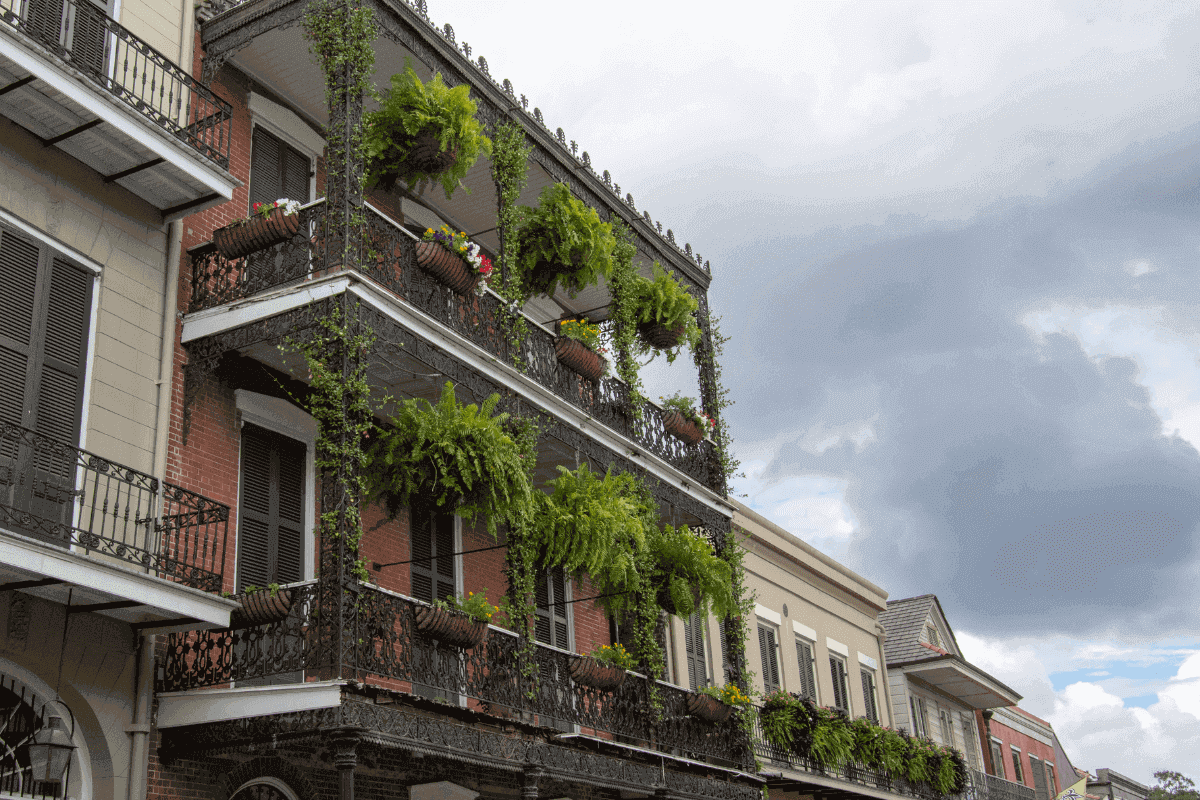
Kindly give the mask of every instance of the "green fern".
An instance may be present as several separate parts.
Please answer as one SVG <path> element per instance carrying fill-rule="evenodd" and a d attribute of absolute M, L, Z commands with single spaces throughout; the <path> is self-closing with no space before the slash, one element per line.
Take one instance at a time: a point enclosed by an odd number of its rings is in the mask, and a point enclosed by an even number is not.
<path fill-rule="evenodd" d="M 524 279 L 524 285 L 530 293 L 551 295 L 559 285 L 572 294 L 611 276 L 613 267 L 612 256 L 616 242 L 610 224 L 601 221 L 596 211 L 575 198 L 566 184 L 556 183 L 542 190 L 537 208 L 521 207 L 521 222 L 517 240 L 517 267 Z"/>

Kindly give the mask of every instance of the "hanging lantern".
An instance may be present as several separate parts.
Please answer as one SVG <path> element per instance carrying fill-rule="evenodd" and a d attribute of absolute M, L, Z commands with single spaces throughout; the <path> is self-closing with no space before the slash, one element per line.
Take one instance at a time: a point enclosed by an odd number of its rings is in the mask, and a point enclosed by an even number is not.
<path fill-rule="evenodd" d="M 36 732 L 28 748 L 33 780 L 56 783 L 62 781 L 75 747 L 61 717 L 50 716 L 46 725 Z"/>

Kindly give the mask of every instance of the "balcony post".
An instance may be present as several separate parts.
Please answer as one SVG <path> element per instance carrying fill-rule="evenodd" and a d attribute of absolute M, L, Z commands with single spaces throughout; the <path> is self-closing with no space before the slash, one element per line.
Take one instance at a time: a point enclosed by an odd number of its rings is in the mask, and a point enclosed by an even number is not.
<path fill-rule="evenodd" d="M 521 794 L 522 800 L 537 800 L 539 795 L 538 782 L 540 778 L 545 777 L 545 772 L 536 767 L 527 767 L 523 774 L 524 779 Z"/>
<path fill-rule="evenodd" d="M 694 354 L 694 360 L 699 372 L 698 379 L 700 391 L 700 400 L 703 412 L 717 422 L 713 437 L 718 446 L 718 454 L 722 453 L 725 423 L 721 415 L 721 391 L 716 366 L 717 344 L 714 339 L 706 292 L 700 292 L 697 298 L 699 306 L 696 313 L 697 323 L 701 333 L 700 343 Z M 709 465 L 709 488 L 723 496 L 728 494 L 723 465 L 719 459 L 714 459 L 715 463 Z"/>
<path fill-rule="evenodd" d="M 356 729 L 344 729 L 333 732 L 330 741 L 333 748 L 333 760 L 338 772 L 339 786 L 339 800 L 354 800 L 354 781 L 357 763 L 357 748 L 361 741 L 361 731 Z"/>

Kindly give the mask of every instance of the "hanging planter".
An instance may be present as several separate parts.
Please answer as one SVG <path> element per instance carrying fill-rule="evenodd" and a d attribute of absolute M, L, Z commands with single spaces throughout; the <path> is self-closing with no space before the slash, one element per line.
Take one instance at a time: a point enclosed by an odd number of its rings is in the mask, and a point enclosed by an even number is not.
<path fill-rule="evenodd" d="M 231 612 L 230 628 L 240 628 L 276 622 L 286 618 L 292 605 L 293 597 L 290 589 L 278 589 L 273 592 L 269 589 L 254 589 L 236 598 L 241 606 Z"/>
<path fill-rule="evenodd" d="M 418 266 L 441 283 L 460 295 L 465 295 L 473 291 L 480 295 L 486 286 L 486 279 L 493 270 L 492 262 L 476 243 L 469 241 L 465 233 L 455 233 L 444 225 L 438 231 L 428 228 L 416 248 Z"/>
<path fill-rule="evenodd" d="M 709 695 L 694 693 L 689 693 L 686 699 L 686 703 L 688 714 L 711 723 L 721 723 L 729 719 L 735 708 Z"/>
<path fill-rule="evenodd" d="M 663 415 L 663 424 L 667 433 L 689 445 L 693 445 L 699 442 L 703 437 L 700 427 L 694 422 L 688 419 L 679 411 L 671 410 Z"/>
<path fill-rule="evenodd" d="M 637 330 L 640 337 L 648 346 L 658 350 L 669 350 L 679 345 L 683 338 L 685 331 L 685 324 L 681 323 L 672 328 L 659 323 L 653 322 L 639 324 Z"/>
<path fill-rule="evenodd" d="M 600 663 L 596 658 L 589 656 L 573 656 L 570 663 L 569 668 L 572 679 L 578 684 L 598 689 L 604 691 L 612 691 L 621 686 L 627 674 L 625 669 Z"/>
<path fill-rule="evenodd" d="M 656 599 L 659 606 L 663 611 L 670 615 L 680 616 L 674 600 L 670 591 L 669 584 L 664 584 L 658 588 L 656 595 Z M 702 598 L 699 589 L 692 585 L 691 592 L 693 603 L 693 610 L 699 606 Z"/>
<path fill-rule="evenodd" d="M 489 630 L 487 621 L 475 621 L 466 614 L 441 608 L 420 607 L 416 610 L 417 628 L 430 638 L 465 649 L 477 647 L 485 640 Z"/>
<path fill-rule="evenodd" d="M 219 253 L 226 259 L 239 258 L 291 238 L 299 230 L 300 218 L 297 212 L 299 204 L 294 201 L 277 201 L 264 213 L 262 204 L 256 204 L 254 212 L 246 219 L 237 221 L 213 232 L 213 243 Z"/>
<path fill-rule="evenodd" d="M 558 336 L 555 341 L 555 351 L 558 362 L 587 380 L 594 383 L 599 381 L 602 376 L 604 367 L 600 355 L 587 347 L 579 341 L 562 336 Z"/>

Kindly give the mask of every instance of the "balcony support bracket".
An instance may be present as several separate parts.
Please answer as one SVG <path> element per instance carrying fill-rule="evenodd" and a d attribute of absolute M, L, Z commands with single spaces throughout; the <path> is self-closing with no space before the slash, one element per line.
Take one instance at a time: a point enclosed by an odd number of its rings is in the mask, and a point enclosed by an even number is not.
<path fill-rule="evenodd" d="M 90 121 L 51 138 L 42 140 L 44 146 L 48 147 L 59 143 L 91 129 L 105 122 L 102 118 L 97 118 Z"/>
<path fill-rule="evenodd" d="M 36 80 L 36 76 L 32 74 L 17 80 L 1 88 L 0 89 L 0 96 L 21 88 L 31 83 Z"/>
<path fill-rule="evenodd" d="M 104 183 L 111 183 L 137 173 L 146 169 L 151 168 L 165 162 L 165 158 L 159 157 L 119 172 L 104 177 Z"/>

